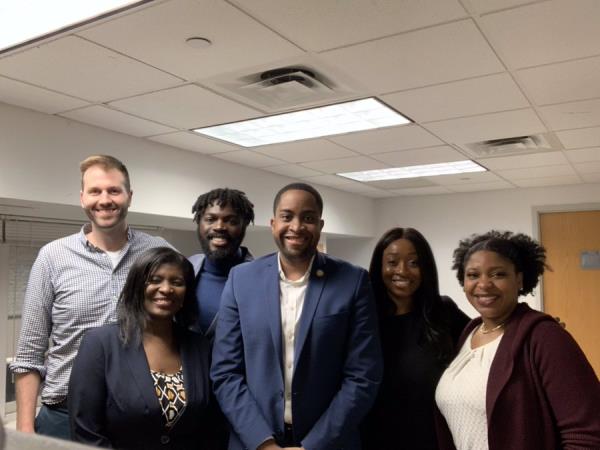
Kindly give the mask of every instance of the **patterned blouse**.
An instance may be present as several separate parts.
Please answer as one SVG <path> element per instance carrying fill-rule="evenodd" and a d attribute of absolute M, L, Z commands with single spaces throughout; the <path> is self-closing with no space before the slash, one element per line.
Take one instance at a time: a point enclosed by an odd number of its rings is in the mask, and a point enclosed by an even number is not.
<path fill-rule="evenodd" d="M 160 404 L 165 422 L 165 428 L 169 429 L 172 428 L 184 412 L 186 405 L 186 395 L 184 385 L 182 367 L 179 371 L 173 374 L 167 374 L 151 370 L 151 374 L 154 382 L 155 392 Z"/>

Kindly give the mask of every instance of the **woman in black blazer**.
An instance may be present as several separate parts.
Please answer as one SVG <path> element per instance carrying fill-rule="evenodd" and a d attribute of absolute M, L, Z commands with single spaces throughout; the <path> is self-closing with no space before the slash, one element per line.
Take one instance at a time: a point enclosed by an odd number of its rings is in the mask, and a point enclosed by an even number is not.
<path fill-rule="evenodd" d="M 121 449 L 190 449 L 207 450 L 216 448 L 215 433 L 215 411 L 212 404 L 209 377 L 209 344 L 202 336 L 188 330 L 186 326 L 194 321 L 195 297 L 193 268 L 184 256 L 169 248 L 163 247 L 148 250 L 132 265 L 117 307 L 118 323 L 90 330 L 84 336 L 71 373 L 68 403 L 73 440 L 101 447 Z"/>

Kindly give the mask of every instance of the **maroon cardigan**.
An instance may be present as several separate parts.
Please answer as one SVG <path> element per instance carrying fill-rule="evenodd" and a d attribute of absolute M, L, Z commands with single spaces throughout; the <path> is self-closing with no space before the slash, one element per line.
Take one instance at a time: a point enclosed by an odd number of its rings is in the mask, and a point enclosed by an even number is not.
<path fill-rule="evenodd" d="M 600 386 L 598 379 L 583 353 L 573 338 L 551 316 L 532 310 L 527 304 L 519 303 L 508 322 L 491 366 L 487 385 L 486 404 L 489 450 L 600 449 Z M 440 450 L 456 450 L 448 426 L 438 409 L 435 416 Z M 472 320 L 464 329 L 457 348 L 461 348 L 471 331 L 481 323 L 481 318 Z"/>

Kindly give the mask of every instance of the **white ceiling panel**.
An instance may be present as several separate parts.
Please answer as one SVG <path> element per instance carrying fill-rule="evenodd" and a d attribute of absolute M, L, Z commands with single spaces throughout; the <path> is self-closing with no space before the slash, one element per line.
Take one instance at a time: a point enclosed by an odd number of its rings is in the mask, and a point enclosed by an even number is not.
<path fill-rule="evenodd" d="M 483 183 L 471 183 L 456 185 L 447 186 L 448 189 L 453 192 L 475 192 L 495 190 L 509 189 L 513 189 L 516 187 L 514 185 L 504 180 L 499 181 Z"/>
<path fill-rule="evenodd" d="M 341 177 L 336 175 L 332 175 L 326 174 L 328 175 L 324 175 L 305 177 L 301 177 L 308 183 L 312 183 L 324 185 L 329 186 L 337 187 L 354 183 L 355 182 L 347 178 Z"/>
<path fill-rule="evenodd" d="M 212 92 L 195 85 L 187 85 L 179 87 L 146 94 L 110 103 L 111 106 L 126 112 L 162 123 L 180 128 L 193 128 L 218 124 L 260 116 L 261 114 L 253 109 L 227 99 Z"/>
<path fill-rule="evenodd" d="M 356 153 L 324 139 L 315 139 L 283 144 L 276 144 L 254 148 L 259 153 L 293 163 L 314 161 L 347 157 L 356 156 Z"/>
<path fill-rule="evenodd" d="M 553 0 L 529 5 L 483 16 L 481 20 L 484 32 L 490 33 L 490 40 L 510 66 L 517 68 L 527 67 L 600 54 L 600 29 L 598 25 L 600 18 L 600 2 L 596 0 Z"/>
<path fill-rule="evenodd" d="M 582 101 L 541 107 L 540 106 L 539 112 L 549 126 L 554 130 L 577 128 L 582 128 L 600 125 L 600 99 Z"/>
<path fill-rule="evenodd" d="M 100 105 L 96 105 L 60 114 L 60 115 L 67 118 L 97 126 L 128 134 L 135 136 L 142 137 L 175 131 L 174 129 L 146 120 L 135 117 L 128 114 L 113 110 Z"/>
<path fill-rule="evenodd" d="M 410 188 L 394 190 L 392 192 L 398 195 L 403 196 L 415 196 L 424 195 L 447 194 L 452 192 L 448 189 L 441 186 L 434 186 L 430 187 Z"/>
<path fill-rule="evenodd" d="M 336 173 L 380 169 L 389 167 L 388 165 L 364 156 L 356 156 L 354 157 L 310 162 L 302 164 L 303 166 L 326 173 L 332 174 Z"/>
<path fill-rule="evenodd" d="M 429 87 L 410 90 L 382 96 L 383 100 L 414 120 L 421 123 L 459 117 L 528 107 L 529 103 L 523 95 L 508 73 L 502 73 L 489 76 L 455 82 Z"/>
<path fill-rule="evenodd" d="M 527 3 L 531 3 L 533 0 L 469 0 L 470 5 L 472 6 L 474 10 L 481 14 L 488 13 L 494 11 L 506 9 Z"/>
<path fill-rule="evenodd" d="M 229 144 L 201 136 L 196 133 L 184 131 L 175 133 L 166 134 L 150 137 L 151 140 L 169 145 L 204 154 L 210 154 L 237 151 L 241 150 L 239 146 Z"/>
<path fill-rule="evenodd" d="M 326 52 L 320 55 L 327 61 L 359 79 L 372 91 L 378 93 L 389 93 L 395 91 L 501 72 L 504 68 L 472 21 L 467 20 L 417 31 Z"/>
<path fill-rule="evenodd" d="M 600 161 L 600 147 L 596 147 L 592 148 L 588 148 L 572 150 L 569 150 L 565 152 L 566 155 L 569 160 L 576 163 L 582 162 L 595 161 Z"/>
<path fill-rule="evenodd" d="M 378 189 L 363 183 L 355 182 L 351 183 L 343 186 L 343 191 L 351 192 L 374 197 L 378 198 L 391 197 L 394 195 L 384 190 Z"/>
<path fill-rule="evenodd" d="M 519 187 L 541 187 L 548 186 L 565 185 L 580 184 L 582 181 L 578 176 L 574 175 L 563 175 L 565 176 L 543 177 L 541 178 L 523 179 L 513 181 L 513 183 Z"/>
<path fill-rule="evenodd" d="M 477 162 L 489 169 L 494 171 L 499 170 L 514 169 L 530 167 L 548 166 L 564 164 L 568 163 L 562 152 L 554 151 L 555 152 L 550 152 L 501 157 L 492 158 L 478 159 Z"/>
<path fill-rule="evenodd" d="M 410 188 L 437 186 L 429 180 L 422 178 L 407 178 L 405 179 L 400 179 L 384 180 L 369 182 L 368 185 L 380 189 L 390 190 L 394 190 Z"/>
<path fill-rule="evenodd" d="M 525 109 L 521 110 L 504 112 L 464 118 L 453 119 L 425 124 L 424 126 L 442 139 L 449 143 L 472 143 L 485 140 L 505 138 L 546 132 L 547 130 L 532 109 Z"/>
<path fill-rule="evenodd" d="M 91 101 L 100 102 L 173 86 L 182 81 L 178 78 L 115 52 L 74 36 L 68 36 L 43 45 L 0 59 L 0 73 L 9 77 Z"/>
<path fill-rule="evenodd" d="M 441 146 L 437 147 L 425 148 L 400 151 L 371 155 L 371 157 L 395 167 L 438 163 L 464 160 L 469 159 L 449 146 Z"/>
<path fill-rule="evenodd" d="M 232 152 L 215 154 L 211 156 L 231 162 L 251 167 L 259 168 L 282 165 L 284 161 L 268 157 L 249 150 L 243 150 Z"/>
<path fill-rule="evenodd" d="M 465 173 L 449 175 L 444 175 L 428 177 L 424 178 L 439 185 L 449 186 L 465 184 L 496 182 L 503 181 L 497 175 L 491 172 L 476 172 L 472 173 Z"/>
<path fill-rule="evenodd" d="M 0 76 L 0 102 L 2 102 L 50 114 L 85 106 L 89 104 L 85 101 L 20 82 Z"/>
<path fill-rule="evenodd" d="M 254 0 L 231 0 L 250 14 L 298 44 L 306 50 L 319 51 L 353 44 L 363 41 L 391 35 L 406 31 L 466 17 L 466 12 L 457 0 L 405 0 L 401 2 L 385 0 L 373 0 L 366 2 L 362 0 L 346 0 L 342 2 L 335 0 L 265 0 L 258 2 Z"/>
<path fill-rule="evenodd" d="M 217 74 L 271 61 L 300 55 L 304 53 L 294 45 L 224 1 L 208 1 L 178 0 L 164 3 L 115 19 L 79 33 L 89 39 L 162 69 L 191 80 L 212 76 Z M 212 46 L 205 49 L 195 49 L 186 44 L 185 39 L 196 36 L 204 37 L 212 41 Z M 131 39 L 132 30 L 135 30 L 135 39 Z"/>
<path fill-rule="evenodd" d="M 572 130 L 559 131 L 555 133 L 566 149 L 570 149 L 593 147 L 600 146 L 600 127 L 593 127 L 591 128 L 587 128 Z"/>
<path fill-rule="evenodd" d="M 563 176 L 572 176 L 577 174 L 570 165 L 565 164 L 563 165 L 523 168 L 503 170 L 496 171 L 499 175 L 511 181 L 528 179 L 531 178 L 539 178 Z"/>
<path fill-rule="evenodd" d="M 583 174 L 600 173 L 600 161 L 587 161 L 589 162 L 579 163 L 575 163 L 574 166 L 578 173 Z"/>
<path fill-rule="evenodd" d="M 294 164 L 285 164 L 287 165 L 274 166 L 263 168 L 265 170 L 282 175 L 292 177 L 298 178 L 312 176 L 316 176 L 321 174 L 320 172 L 304 167 Z"/>
<path fill-rule="evenodd" d="M 364 154 L 382 153 L 399 150 L 435 146 L 443 144 L 443 142 L 424 129 L 417 125 L 405 125 L 358 133 L 352 133 L 328 138 L 328 139 L 354 151 Z"/>
<path fill-rule="evenodd" d="M 534 103 L 538 105 L 544 105 L 600 97 L 600 83 L 598 83 L 598 73 L 600 73 L 600 57 L 593 57 L 584 59 L 519 70 L 516 75 Z"/>
<path fill-rule="evenodd" d="M 582 174 L 581 177 L 586 183 L 600 183 L 600 171 L 599 173 L 589 174 Z"/>

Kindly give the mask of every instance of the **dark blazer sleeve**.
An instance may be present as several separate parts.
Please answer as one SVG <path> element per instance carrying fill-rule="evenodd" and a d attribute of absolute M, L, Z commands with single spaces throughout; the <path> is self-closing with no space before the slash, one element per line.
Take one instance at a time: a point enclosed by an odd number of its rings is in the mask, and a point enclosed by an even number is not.
<path fill-rule="evenodd" d="M 107 392 L 105 374 L 105 365 L 106 361 L 105 348 L 96 330 L 90 330 L 85 334 L 80 346 L 72 368 L 69 386 L 68 406 L 72 440 L 99 447 L 111 448 L 111 444 L 106 434 L 105 428 L 106 420 L 106 402 Z M 89 388 L 94 385 L 94 389 Z"/>
<path fill-rule="evenodd" d="M 561 448 L 566 449 L 600 448 L 600 385 L 594 371 L 580 348 L 570 334 L 555 322 L 547 321 L 537 325 L 532 333 L 531 342 L 532 357 L 554 417 L 561 441 Z"/>
<path fill-rule="evenodd" d="M 350 331 L 347 341 L 346 354 L 340 390 L 336 393 L 329 406 L 302 441 L 303 447 L 307 449 L 328 449 L 343 445 L 344 440 L 352 430 L 357 430 L 360 423 L 374 402 L 383 373 L 383 364 L 373 295 L 366 271 L 361 269 L 353 301 Z"/>
<path fill-rule="evenodd" d="M 245 446 L 251 449 L 255 449 L 268 438 L 275 434 L 264 417 L 256 401 L 247 386 L 245 374 L 244 347 L 239 315 L 234 288 L 234 281 L 236 273 L 235 268 L 230 273 L 222 294 L 218 321 L 216 329 L 211 370 L 214 391 L 221 409 L 232 425 L 235 433 L 243 438 Z"/>

